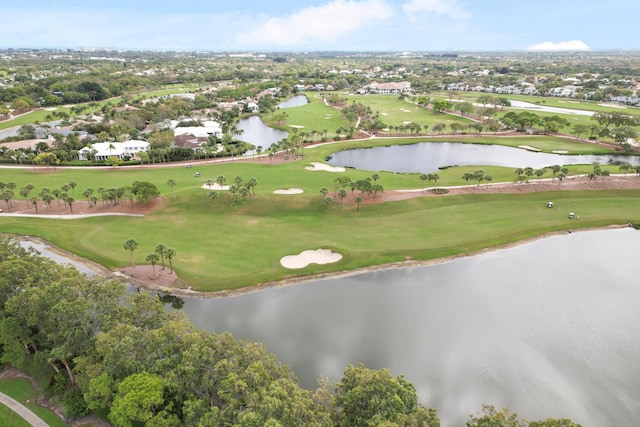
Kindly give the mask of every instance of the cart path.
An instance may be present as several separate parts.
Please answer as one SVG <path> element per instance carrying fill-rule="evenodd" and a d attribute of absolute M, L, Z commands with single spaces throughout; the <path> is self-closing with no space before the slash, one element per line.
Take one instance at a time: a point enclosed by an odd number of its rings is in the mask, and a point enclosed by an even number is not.
<path fill-rule="evenodd" d="M 36 427 L 48 427 L 50 426 L 29 409 L 14 399 L 10 397 L 3 393 L 0 393 L 0 403 L 3 404 L 12 410 L 33 426 Z"/>

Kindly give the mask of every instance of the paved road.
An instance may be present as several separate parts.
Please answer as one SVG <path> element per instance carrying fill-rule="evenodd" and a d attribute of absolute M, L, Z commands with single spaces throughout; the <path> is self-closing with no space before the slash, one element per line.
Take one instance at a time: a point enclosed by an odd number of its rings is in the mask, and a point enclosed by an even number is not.
<path fill-rule="evenodd" d="M 0 392 L 0 403 L 8 407 L 19 415 L 34 427 L 48 427 L 50 426 L 46 423 L 29 409 L 17 401 L 10 397 Z"/>

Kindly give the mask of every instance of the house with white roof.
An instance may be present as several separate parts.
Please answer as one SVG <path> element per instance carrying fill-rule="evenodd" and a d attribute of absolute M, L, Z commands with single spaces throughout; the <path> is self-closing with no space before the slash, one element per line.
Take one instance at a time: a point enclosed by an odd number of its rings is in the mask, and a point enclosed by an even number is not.
<path fill-rule="evenodd" d="M 203 137 L 205 138 L 214 135 L 218 138 L 221 138 L 223 136 L 222 129 L 221 125 L 214 121 L 203 121 L 201 126 L 176 127 L 180 121 L 172 121 L 172 126 L 174 129 L 174 136 L 185 135 L 187 134 L 196 137 Z"/>
<path fill-rule="evenodd" d="M 373 82 L 363 87 L 361 91 L 366 92 L 373 94 L 392 94 L 409 93 L 411 90 L 411 82 L 395 82 L 381 83 Z"/>
<path fill-rule="evenodd" d="M 98 161 L 105 160 L 109 157 L 114 156 L 123 159 L 127 157 L 130 158 L 137 158 L 138 153 L 144 151 L 149 151 L 150 144 L 146 141 L 138 140 L 131 140 L 123 142 L 98 142 L 87 146 L 78 151 L 79 160 L 87 160 L 90 158 L 94 159 Z"/>

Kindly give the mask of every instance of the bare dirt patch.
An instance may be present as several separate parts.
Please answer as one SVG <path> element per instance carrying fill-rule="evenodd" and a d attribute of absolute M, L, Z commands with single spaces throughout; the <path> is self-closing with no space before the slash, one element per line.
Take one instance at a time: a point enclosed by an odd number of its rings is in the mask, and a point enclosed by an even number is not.
<path fill-rule="evenodd" d="M 49 207 L 42 201 L 37 201 L 37 211 L 32 203 L 28 203 L 24 200 L 12 200 L 10 209 L 4 201 L 0 205 L 6 213 L 11 213 L 37 215 L 49 215 L 80 216 L 94 214 L 103 214 L 114 213 L 123 214 L 144 215 L 166 205 L 165 199 L 158 197 L 143 204 L 136 202 L 122 201 L 116 204 L 97 202 L 97 205 L 89 206 L 89 202 L 82 200 L 78 200 L 73 203 L 71 208 L 62 201 L 58 201 L 54 200 Z"/>
<path fill-rule="evenodd" d="M 146 288 L 151 288 L 155 290 L 170 289 L 178 280 L 176 273 L 167 266 L 163 270 L 161 265 L 151 266 L 153 265 L 137 265 L 119 269 L 116 271 Z"/>

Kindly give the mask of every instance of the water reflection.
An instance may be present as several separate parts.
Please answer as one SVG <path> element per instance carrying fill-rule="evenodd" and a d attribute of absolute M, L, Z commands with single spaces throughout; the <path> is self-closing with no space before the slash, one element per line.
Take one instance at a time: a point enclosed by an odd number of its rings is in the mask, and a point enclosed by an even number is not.
<path fill-rule="evenodd" d="M 530 167 L 537 169 L 554 165 L 591 164 L 629 163 L 633 165 L 640 165 L 640 158 L 636 156 L 614 155 L 567 155 L 535 152 L 516 148 L 497 145 L 487 145 L 444 142 L 440 143 L 424 143 L 346 150 L 334 153 L 330 161 L 332 165 L 375 171 L 387 171 L 405 173 L 412 173 L 416 172 L 427 173 L 434 172 L 444 167 L 450 166 L 481 165 L 521 168 Z"/>
<path fill-rule="evenodd" d="M 282 362 L 290 364 L 303 385 L 311 388 L 322 373 L 337 382 L 348 363 L 363 362 L 372 368 L 388 367 L 396 375 L 403 373 L 416 386 L 422 402 L 437 409 L 445 427 L 462 425 L 469 414 L 479 411 L 483 403 L 509 407 L 528 419 L 568 417 L 584 425 L 635 426 L 640 415 L 640 335 L 638 330 L 640 322 L 637 250 L 640 245 L 640 233 L 630 229 L 584 232 L 558 236 L 512 248 L 427 267 L 387 270 L 281 288 L 220 300 L 185 299 L 184 309 L 196 326 L 213 331 L 230 331 L 237 337 L 263 342 Z"/>
<path fill-rule="evenodd" d="M 85 264 L 48 249 L 47 245 L 39 242 L 28 240 L 19 240 L 18 242 L 20 246 L 26 249 L 32 248 L 38 251 L 40 255 L 50 259 L 60 264 L 68 264 L 76 268 L 80 272 L 90 277 L 98 274 L 98 272 Z"/>
<path fill-rule="evenodd" d="M 280 130 L 271 128 L 266 125 L 259 116 L 251 116 L 240 120 L 239 120 L 234 129 L 243 131 L 240 137 L 243 141 L 248 142 L 257 147 L 260 146 L 266 151 L 273 144 L 279 142 L 279 141 L 288 137 L 288 133 Z M 247 153 L 248 156 L 256 153 L 252 151 Z"/>
<path fill-rule="evenodd" d="M 291 108 L 302 106 L 308 104 L 308 100 L 306 96 L 302 95 L 295 95 L 287 100 L 278 104 L 277 107 L 282 109 Z"/>

